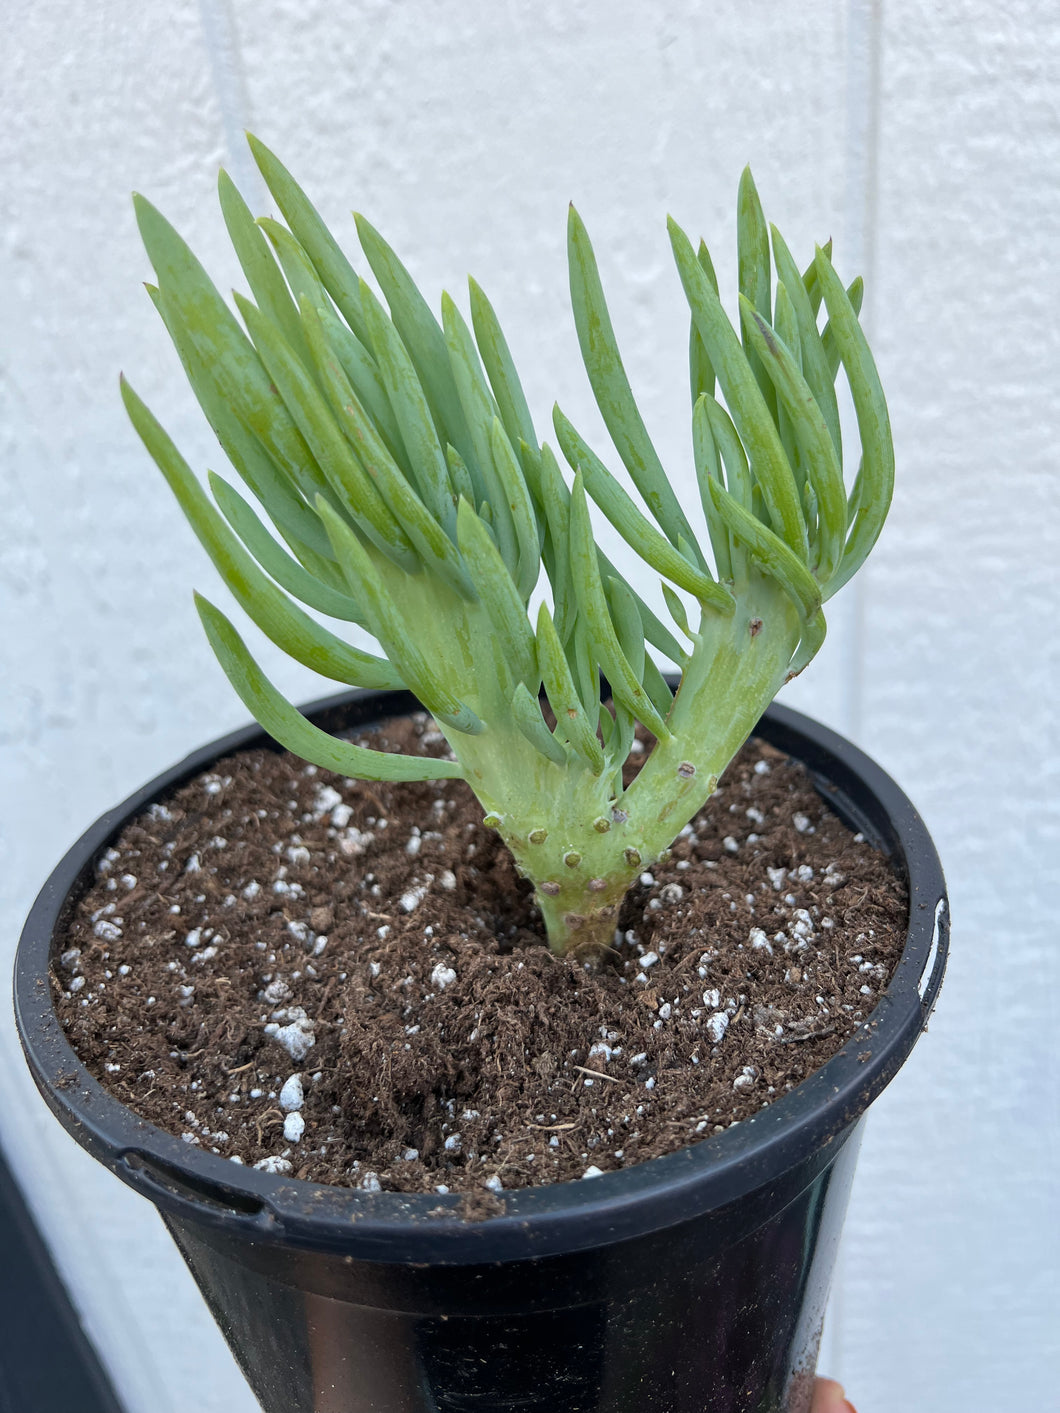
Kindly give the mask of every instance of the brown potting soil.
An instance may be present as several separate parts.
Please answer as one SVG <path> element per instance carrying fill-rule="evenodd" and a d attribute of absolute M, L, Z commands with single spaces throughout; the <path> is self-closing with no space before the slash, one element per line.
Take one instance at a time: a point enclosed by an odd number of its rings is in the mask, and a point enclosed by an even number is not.
<path fill-rule="evenodd" d="M 784 1094 L 836 1053 L 874 1007 L 901 952 L 908 914 L 906 890 L 884 857 L 842 823 L 821 800 L 801 767 L 754 739 L 728 768 L 715 795 L 673 846 L 671 859 L 646 871 L 625 900 L 613 949 L 596 968 L 549 953 L 530 891 L 463 781 L 394 785 L 347 780 L 287 755 L 259 749 L 226 758 L 135 820 L 99 862 L 97 878 L 73 912 L 53 979 L 59 1016 L 78 1055 L 106 1089 L 154 1124 L 235 1161 L 318 1182 L 406 1192 L 464 1192 L 483 1215 L 505 1190 L 595 1175 L 705 1140 Z M 423 716 L 388 723 L 369 738 L 375 748 L 442 755 L 446 742 Z"/>

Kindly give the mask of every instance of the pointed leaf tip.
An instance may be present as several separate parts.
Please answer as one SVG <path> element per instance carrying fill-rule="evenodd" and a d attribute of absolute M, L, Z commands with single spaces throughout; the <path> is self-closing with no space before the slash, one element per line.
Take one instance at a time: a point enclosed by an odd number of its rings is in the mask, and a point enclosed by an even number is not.
<path fill-rule="evenodd" d="M 588 239 L 585 224 L 572 201 L 568 208 L 568 239 L 576 235 Z"/>
<path fill-rule="evenodd" d="M 672 215 L 668 214 L 666 220 L 667 231 L 672 245 L 675 249 L 678 245 L 684 243 L 691 251 L 691 243 L 687 235 L 683 229 Z"/>

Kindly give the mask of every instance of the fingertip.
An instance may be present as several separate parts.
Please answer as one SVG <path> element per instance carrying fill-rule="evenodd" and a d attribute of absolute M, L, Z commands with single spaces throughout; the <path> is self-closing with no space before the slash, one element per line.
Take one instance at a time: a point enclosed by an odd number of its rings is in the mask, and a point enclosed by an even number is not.
<path fill-rule="evenodd" d="M 815 1382 L 814 1395 L 811 1413 L 857 1413 L 845 1395 L 845 1390 L 836 1380 L 819 1377 Z"/>

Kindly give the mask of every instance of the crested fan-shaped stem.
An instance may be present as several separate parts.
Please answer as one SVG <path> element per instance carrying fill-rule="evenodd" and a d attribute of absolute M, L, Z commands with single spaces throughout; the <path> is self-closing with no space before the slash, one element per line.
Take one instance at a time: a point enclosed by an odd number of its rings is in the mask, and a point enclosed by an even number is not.
<path fill-rule="evenodd" d="M 519 733 L 501 724 L 471 736 L 443 727 L 467 781 L 516 860 L 520 872 L 532 882 L 553 951 L 596 952 L 611 945 L 621 901 L 632 882 L 663 853 L 680 830 L 709 799 L 724 768 L 755 725 L 762 708 L 782 685 L 800 638 L 801 622 L 790 597 L 767 577 L 754 574 L 738 598 L 736 613 L 723 618 L 709 611 L 704 614 L 698 643 L 688 663 L 668 718 L 671 736 L 654 744 L 630 785 L 616 790 L 614 776 L 573 760 L 560 765 L 539 754 Z M 472 706 L 488 718 L 488 702 L 472 694 Z"/>

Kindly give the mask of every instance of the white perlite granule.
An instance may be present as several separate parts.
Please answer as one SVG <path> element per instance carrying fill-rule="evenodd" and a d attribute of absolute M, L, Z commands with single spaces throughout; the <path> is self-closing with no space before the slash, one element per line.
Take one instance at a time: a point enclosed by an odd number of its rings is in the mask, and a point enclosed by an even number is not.
<path fill-rule="evenodd" d="M 708 1018 L 705 1027 L 709 1037 L 714 1044 L 720 1043 L 728 1028 L 729 1019 L 725 1011 L 717 1011 Z"/>
<path fill-rule="evenodd" d="M 298 1061 L 302 1060 L 315 1043 L 315 1022 L 308 1018 L 303 1008 L 295 1006 L 286 1012 L 288 1023 L 284 1025 L 274 1021 L 267 1024 L 264 1028 L 265 1035 L 285 1048 L 293 1060 Z"/>
<path fill-rule="evenodd" d="M 292 1173 L 293 1165 L 290 1160 L 277 1156 L 269 1156 L 254 1163 L 254 1168 L 267 1173 L 279 1175 L 286 1175 Z"/>
<path fill-rule="evenodd" d="M 763 929 L 755 927 L 751 929 L 749 936 L 749 940 L 753 950 L 762 950 L 772 957 L 773 953 L 773 947 Z"/>
<path fill-rule="evenodd" d="M 374 833 L 370 831 L 361 832 L 356 827 L 350 826 L 339 840 L 339 847 L 346 856 L 357 857 L 363 854 L 374 839 Z"/>
<path fill-rule="evenodd" d="M 296 1073 L 290 1076 L 282 1086 L 279 1096 L 280 1107 L 287 1113 L 299 1110 L 304 1106 L 304 1093 L 301 1075 Z"/>
<path fill-rule="evenodd" d="M 332 811 L 343 803 L 341 794 L 330 785 L 322 785 L 318 787 L 314 804 L 314 812 L 319 818 Z"/>
<path fill-rule="evenodd" d="M 414 885 L 399 898 L 399 907 L 405 912 L 410 913 L 418 907 L 428 892 L 429 882 Z"/>

